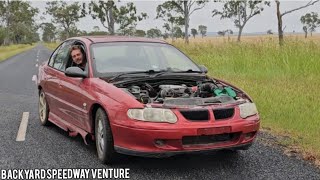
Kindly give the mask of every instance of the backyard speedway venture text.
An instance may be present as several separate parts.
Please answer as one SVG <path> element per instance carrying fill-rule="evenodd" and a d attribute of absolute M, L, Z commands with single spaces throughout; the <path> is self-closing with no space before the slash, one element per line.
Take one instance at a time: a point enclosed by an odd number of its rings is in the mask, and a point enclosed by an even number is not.
<path fill-rule="evenodd" d="M 129 168 L 120 168 L 114 169 L 110 168 L 108 169 L 15 169 L 1 170 L 1 179 L 93 179 L 109 179 L 113 178 L 118 179 L 116 178 L 126 179 L 130 178 L 129 175 Z"/>

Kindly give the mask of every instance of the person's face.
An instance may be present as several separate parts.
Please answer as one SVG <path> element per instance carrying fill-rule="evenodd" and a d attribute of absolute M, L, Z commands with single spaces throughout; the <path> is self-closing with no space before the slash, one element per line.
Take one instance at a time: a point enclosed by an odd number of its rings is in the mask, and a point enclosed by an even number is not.
<path fill-rule="evenodd" d="M 71 53 L 72 58 L 75 63 L 77 64 L 81 64 L 83 60 L 83 56 L 80 50 L 76 49 L 77 50 L 73 50 Z"/>

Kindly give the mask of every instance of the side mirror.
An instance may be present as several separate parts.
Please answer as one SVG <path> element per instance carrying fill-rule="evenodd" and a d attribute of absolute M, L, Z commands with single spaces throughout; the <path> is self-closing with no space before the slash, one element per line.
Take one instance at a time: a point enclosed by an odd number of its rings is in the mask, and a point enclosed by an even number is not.
<path fill-rule="evenodd" d="M 86 72 L 81 69 L 82 68 L 76 67 L 70 67 L 66 69 L 65 74 L 66 76 L 71 77 L 77 77 L 86 78 L 87 76 Z"/>
<path fill-rule="evenodd" d="M 203 65 L 199 65 L 200 70 L 204 73 L 207 73 L 208 71 L 207 67 Z"/>

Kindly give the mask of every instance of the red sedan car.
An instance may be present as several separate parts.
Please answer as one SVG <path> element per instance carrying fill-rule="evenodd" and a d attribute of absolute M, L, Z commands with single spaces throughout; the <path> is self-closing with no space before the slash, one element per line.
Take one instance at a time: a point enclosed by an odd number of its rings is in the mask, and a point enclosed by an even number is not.
<path fill-rule="evenodd" d="M 259 115 L 255 105 L 247 94 L 238 88 L 226 82 L 206 76 L 206 67 L 198 65 L 183 53 L 173 46 L 161 40 L 143 38 L 113 37 L 82 37 L 70 38 L 58 46 L 48 61 L 39 67 L 38 81 L 39 97 L 39 111 L 40 121 L 43 126 L 52 123 L 69 132 L 70 136 L 81 135 L 86 143 L 90 139 L 95 141 L 98 157 L 103 163 L 111 163 L 118 153 L 131 155 L 155 157 L 171 156 L 175 154 L 223 149 L 248 149 L 255 139 L 260 124 Z M 69 48 L 74 45 L 80 47 L 86 62 L 84 70 L 74 65 Z"/>

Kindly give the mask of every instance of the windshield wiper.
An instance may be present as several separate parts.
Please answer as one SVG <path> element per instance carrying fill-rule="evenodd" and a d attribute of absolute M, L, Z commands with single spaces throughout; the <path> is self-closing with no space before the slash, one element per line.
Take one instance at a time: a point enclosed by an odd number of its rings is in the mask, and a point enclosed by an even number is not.
<path fill-rule="evenodd" d="M 201 71 L 195 71 L 191 69 L 189 69 L 185 71 L 173 71 L 173 73 L 204 73 Z"/>
<path fill-rule="evenodd" d="M 164 71 L 160 73 L 158 73 L 154 76 L 152 77 L 157 77 L 163 75 L 164 74 L 168 74 L 183 73 L 204 73 L 201 71 L 195 71 L 191 69 L 189 69 L 185 71 L 174 71 L 170 70 Z"/>
<path fill-rule="evenodd" d="M 141 74 L 145 73 L 143 74 L 148 74 L 148 75 L 161 73 L 165 72 L 165 70 L 157 71 L 151 69 L 151 70 L 144 71 L 140 71 L 126 72 L 118 74 L 112 77 L 108 80 L 110 82 L 115 80 L 116 79 L 117 79 L 122 76 L 130 74 Z"/>

